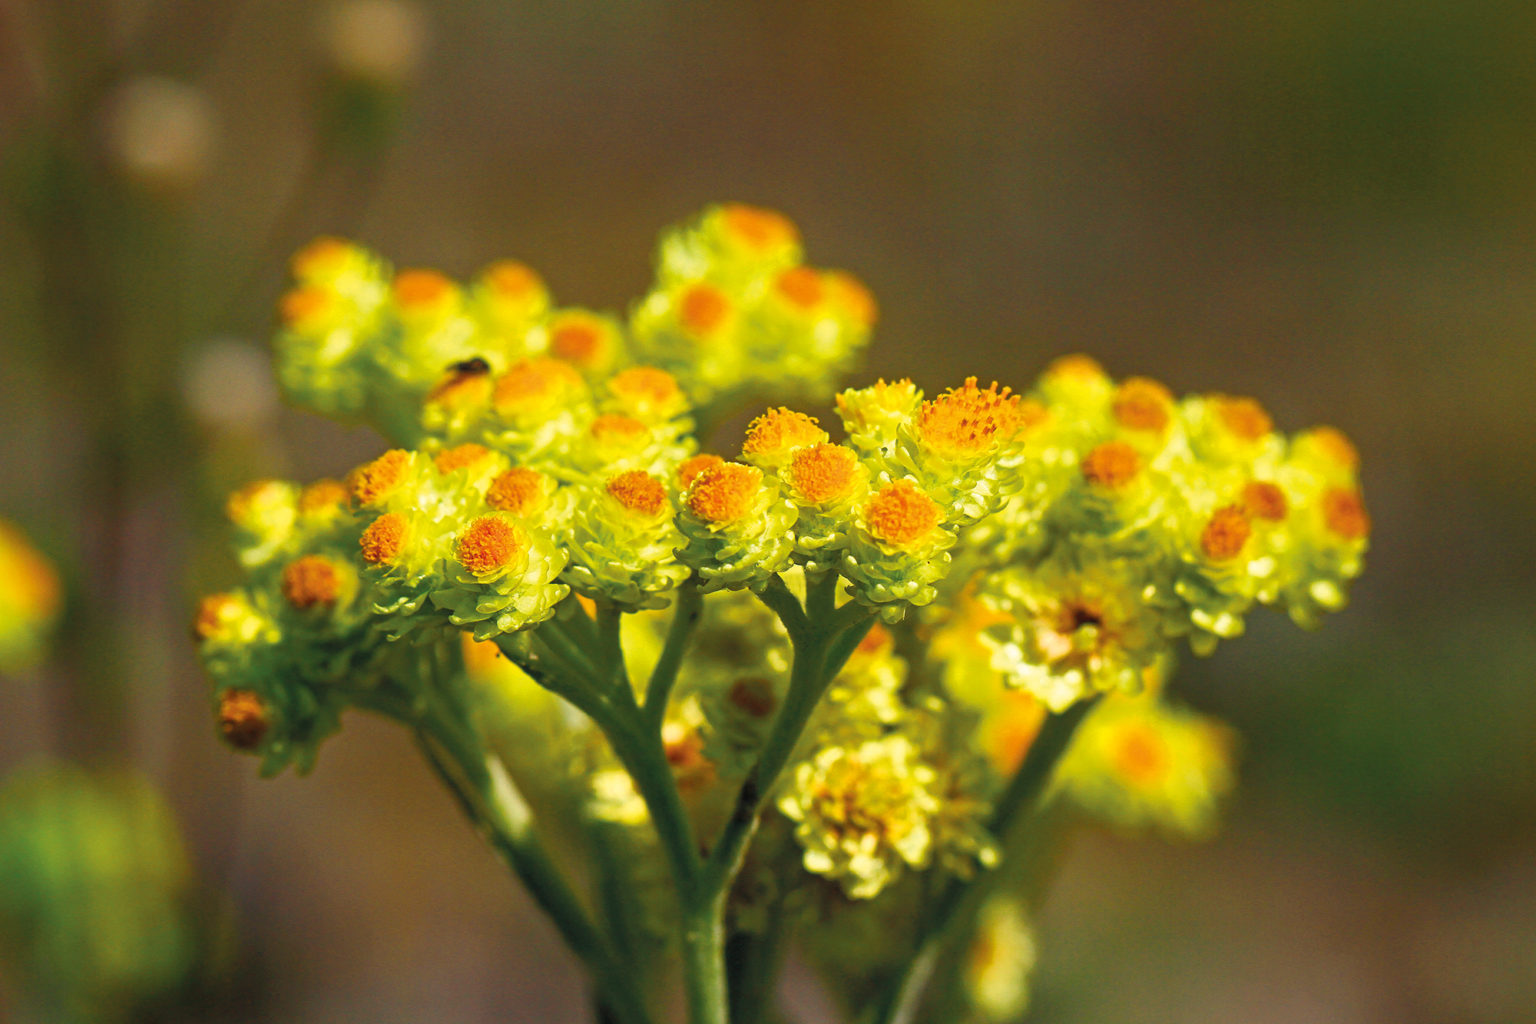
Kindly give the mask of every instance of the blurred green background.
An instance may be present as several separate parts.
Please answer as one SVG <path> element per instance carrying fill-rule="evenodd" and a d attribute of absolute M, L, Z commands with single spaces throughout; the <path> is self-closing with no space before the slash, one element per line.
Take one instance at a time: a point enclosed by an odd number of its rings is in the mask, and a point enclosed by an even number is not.
<path fill-rule="evenodd" d="M 397 261 L 465 275 L 497 256 L 527 260 L 563 301 L 620 310 L 646 286 L 655 232 L 715 200 L 780 207 L 801 225 L 811 260 L 863 276 L 883 305 L 864 378 L 907 375 L 931 389 L 973 374 L 1025 388 L 1052 356 L 1085 350 L 1117 375 L 1155 374 L 1175 388 L 1258 395 L 1284 430 L 1331 422 L 1358 441 L 1376 537 L 1352 607 L 1313 636 L 1268 616 L 1179 679 L 1190 702 L 1229 718 L 1245 736 L 1242 790 L 1218 839 L 1189 849 L 1099 832 L 1077 835 L 1043 919 L 1033 1021 L 1391 1024 L 1536 1021 L 1536 294 L 1536 5 L 1518 0 L 1395 0 L 743 3 L 619 0 L 328 4 L 278 0 L 0 0 L 0 508 L 64 568 L 70 601 L 52 660 L 0 686 L 0 777 L 44 754 L 134 766 L 154 780 L 179 820 L 200 882 L 189 902 L 204 949 L 191 981 L 142 1019 L 285 1022 L 578 1020 L 585 1012 L 574 966 L 395 730 L 355 715 L 310 778 L 265 781 L 218 744 L 185 628 L 195 594 L 233 581 L 218 518 L 224 492 L 252 476 L 334 474 L 377 450 L 373 437 L 278 407 L 264 359 L 288 252 L 319 233 L 351 234 Z M 813 1022 L 822 1004 L 801 972 L 788 997 Z"/>

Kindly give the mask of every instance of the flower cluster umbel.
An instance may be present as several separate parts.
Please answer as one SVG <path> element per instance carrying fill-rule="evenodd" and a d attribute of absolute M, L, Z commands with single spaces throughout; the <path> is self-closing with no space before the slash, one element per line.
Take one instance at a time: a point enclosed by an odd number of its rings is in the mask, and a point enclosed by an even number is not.
<path fill-rule="evenodd" d="M 1332 427 L 1283 435 L 1255 399 L 1213 394 L 1177 398 L 1151 378 L 1113 379 L 1086 356 L 1057 359 L 1027 394 L 972 379 L 930 397 L 906 379 L 836 393 L 836 434 L 807 413 L 773 405 L 750 423 L 736 457 L 699 453 L 695 427 L 739 399 L 825 398 L 866 341 L 876 307 L 852 276 L 805 266 L 794 226 L 772 211 L 726 204 L 663 236 L 654 288 L 623 318 L 555 305 L 538 276 L 520 263 L 497 263 L 465 285 L 428 270 L 395 271 L 355 244 L 323 239 L 297 255 L 278 340 L 279 376 L 292 399 L 327 413 L 370 420 L 399 446 L 333 480 L 254 483 L 229 499 L 245 584 L 203 600 L 195 619 L 223 736 L 274 772 L 293 761 L 304 770 L 349 705 L 383 712 L 418 728 L 436 759 L 470 748 L 492 752 L 526 801 L 627 851 L 595 858 L 590 870 L 622 880 L 610 927 L 670 937 L 696 886 L 727 885 L 731 930 L 770 933 L 796 910 L 851 928 L 847 915 L 901 915 L 923 871 L 965 880 L 1000 864 L 1008 793 L 1046 721 L 1095 704 L 1055 774 L 1057 794 L 1118 823 L 1203 834 L 1229 785 L 1231 740 L 1223 726 L 1166 701 L 1162 687 L 1180 641 L 1200 655 L 1239 632 L 1255 603 L 1281 607 L 1303 626 L 1343 604 L 1369 536 L 1353 446 Z M 872 941 L 807 944 L 856 1002 L 912 948 L 899 926 Z M 1017 932 L 1018 908 L 996 903 L 989 919 Z M 670 868 L 677 892 L 648 884 Z M 666 779 L 647 773 L 651 747 Z"/>

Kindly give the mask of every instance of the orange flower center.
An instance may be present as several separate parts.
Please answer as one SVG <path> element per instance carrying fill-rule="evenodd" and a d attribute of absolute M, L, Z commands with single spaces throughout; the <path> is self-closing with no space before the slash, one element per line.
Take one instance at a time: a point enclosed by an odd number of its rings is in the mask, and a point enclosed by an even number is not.
<path fill-rule="evenodd" d="M 1221 423 L 1234 435 L 1246 441 L 1258 441 L 1271 431 L 1273 424 L 1270 416 L 1258 402 L 1251 398 L 1237 398 L 1218 396 L 1216 400 L 1216 410 Z"/>
<path fill-rule="evenodd" d="M 287 565 L 282 573 L 281 586 L 284 597 L 292 607 L 302 610 L 318 606 L 333 606 L 340 594 L 340 578 L 335 565 L 327 558 L 316 555 L 306 555 Z"/>
<path fill-rule="evenodd" d="M 769 410 L 752 421 L 748 426 L 742 450 L 743 457 L 783 454 L 793 449 L 825 441 L 828 435 L 818 427 L 816 419 L 803 413 L 784 408 Z"/>
<path fill-rule="evenodd" d="M 723 324 L 730 311 L 730 301 L 721 290 L 707 283 L 697 283 L 686 287 L 678 301 L 677 314 L 680 324 L 690 333 L 700 336 L 711 334 Z"/>
<path fill-rule="evenodd" d="M 1114 755 L 1114 768 L 1121 776 L 1134 785 L 1144 786 L 1153 783 L 1166 772 L 1169 761 L 1169 753 L 1166 744 L 1158 733 L 1148 726 L 1138 724 L 1125 727 L 1115 746 Z"/>
<path fill-rule="evenodd" d="M 568 363 L 554 359 L 529 359 L 519 363 L 497 380 L 494 393 L 494 401 L 498 410 L 515 415 L 545 411 L 582 385 L 580 374 Z"/>
<path fill-rule="evenodd" d="M 941 451 L 969 454 L 978 453 L 1011 439 L 1022 424 L 1018 409 L 1021 399 L 1005 386 L 1000 392 L 995 381 L 986 389 L 979 389 L 976 377 L 968 377 L 960 388 L 952 389 L 921 406 L 918 416 L 917 434 L 925 444 Z"/>
<path fill-rule="evenodd" d="M 1358 469 L 1359 459 L 1358 450 L 1345 434 L 1337 429 L 1329 426 L 1321 426 L 1309 431 L 1308 435 L 1326 455 L 1343 468 L 1352 471 Z"/>
<path fill-rule="evenodd" d="M 661 483 L 648 473 L 638 470 L 620 474 L 609 481 L 606 487 L 607 492 L 627 510 L 647 516 L 657 516 L 667 505 L 667 497 L 665 489 Z"/>
<path fill-rule="evenodd" d="M 925 538 L 936 528 L 940 519 L 940 507 L 911 480 L 900 480 L 884 486 L 865 506 L 864 517 L 870 534 L 880 541 L 898 547 L 907 547 Z"/>
<path fill-rule="evenodd" d="M 1272 482 L 1254 480 L 1247 483 L 1242 491 L 1241 505 L 1248 514 L 1256 518 L 1272 522 L 1279 522 L 1285 520 L 1288 510 L 1287 500 L 1281 488 Z"/>
<path fill-rule="evenodd" d="M 408 530 L 406 520 L 399 513 L 388 513 L 377 518 L 366 528 L 360 538 L 360 545 L 363 559 L 371 564 L 392 563 L 398 558 L 404 546 Z"/>
<path fill-rule="evenodd" d="M 676 472 L 678 488 L 685 491 L 692 485 L 695 479 L 707 470 L 724 464 L 723 458 L 715 454 L 703 453 L 684 460 L 677 468 Z"/>
<path fill-rule="evenodd" d="M 877 621 L 870 628 L 855 650 L 857 655 L 872 656 L 880 655 L 890 651 L 894 645 L 894 638 L 889 630 Z"/>
<path fill-rule="evenodd" d="M 550 351 L 557 357 L 582 366 L 589 366 L 599 360 L 604 350 L 604 336 L 600 324 L 584 317 L 565 320 L 552 328 L 550 338 Z"/>
<path fill-rule="evenodd" d="M 1217 561 L 1229 560 L 1239 556 L 1251 535 L 1252 529 L 1247 515 L 1240 506 L 1232 505 L 1218 509 L 1204 527 L 1200 536 L 1200 546 L 1207 557 Z"/>
<path fill-rule="evenodd" d="M 733 203 L 722 206 L 721 213 L 727 231 L 740 242 L 751 248 L 763 251 L 782 246 L 794 244 L 798 239 L 798 232 L 792 223 L 780 213 L 771 210 Z"/>
<path fill-rule="evenodd" d="M 447 277 L 434 270 L 401 270 L 394 279 L 392 289 L 395 300 L 404 311 L 422 310 L 439 304 L 451 295 L 455 286 Z"/>
<path fill-rule="evenodd" d="M 1081 468 L 1084 478 L 1091 484 L 1111 490 L 1118 490 L 1127 486 L 1140 472 L 1141 460 L 1134 448 L 1126 441 L 1110 441 L 1099 445 L 1088 452 L 1083 459 Z"/>
<path fill-rule="evenodd" d="M 792 304 L 806 310 L 814 309 L 821 304 L 824 296 L 824 289 L 820 274 L 810 267 L 799 266 L 790 268 L 779 274 L 775 281 L 775 286 L 778 293 Z"/>
<path fill-rule="evenodd" d="M 737 463 L 722 461 L 699 472 L 689 486 L 685 500 L 688 508 L 694 515 L 707 522 L 723 524 L 736 521 L 746 516 L 752 508 L 761 486 L 761 472 L 756 468 Z"/>
<path fill-rule="evenodd" d="M 345 503 L 348 498 L 348 489 L 342 482 L 329 478 L 323 478 L 312 483 L 305 487 L 299 496 L 298 507 L 301 513 L 311 515 L 333 509 Z"/>
<path fill-rule="evenodd" d="M 1146 378 L 1135 377 L 1124 380 L 1118 389 L 1112 405 L 1113 414 L 1117 422 L 1128 429 L 1162 433 L 1168 424 L 1173 400 L 1167 388 L 1157 381 Z"/>
<path fill-rule="evenodd" d="M 613 395 L 643 414 L 661 411 L 677 403 L 682 394 L 673 375 L 664 370 L 647 366 L 635 366 L 620 372 L 609 381 L 608 386 Z"/>
<path fill-rule="evenodd" d="M 1324 521 L 1329 531 L 1342 539 L 1352 541 L 1363 539 L 1369 535 L 1371 524 L 1359 492 L 1343 488 L 1330 488 L 1323 496 Z"/>
<path fill-rule="evenodd" d="M 523 263 L 512 260 L 504 260 L 493 264 L 484 271 L 482 277 L 488 287 L 500 298 L 514 301 L 530 299 L 544 291 L 544 284 L 539 275 Z"/>
<path fill-rule="evenodd" d="M 237 749 L 250 750 L 258 746 L 269 726 L 269 717 L 265 701 L 257 694 L 249 690 L 231 689 L 221 693 L 218 716 L 220 731 L 226 741 Z"/>
<path fill-rule="evenodd" d="M 503 568 L 522 555 L 527 550 L 527 542 L 521 531 L 511 522 L 498 516 L 483 516 L 475 520 L 460 534 L 456 549 L 456 556 L 461 565 L 476 575 L 485 575 Z"/>
<path fill-rule="evenodd" d="M 445 474 L 461 469 L 473 466 L 490 456 L 490 450 L 482 445 L 474 443 L 466 443 L 439 452 L 434 459 L 434 464 L 438 472 Z"/>
<path fill-rule="evenodd" d="M 305 280 L 332 275 L 342 267 L 355 250 L 353 245 L 344 240 L 332 237 L 320 237 L 299 250 L 290 260 L 290 268 L 295 278 Z"/>
<path fill-rule="evenodd" d="M 403 449 L 395 449 L 385 453 L 369 463 L 355 469 L 348 477 L 348 482 L 354 502 L 365 507 L 375 504 L 393 492 L 403 482 L 411 455 Z"/>
<path fill-rule="evenodd" d="M 851 449 L 835 444 L 819 444 L 799 449 L 792 458 L 787 471 L 788 480 L 801 498 L 814 503 L 824 503 L 844 497 L 852 490 L 858 458 Z"/>
<path fill-rule="evenodd" d="M 590 430 L 592 438 L 601 445 L 625 449 L 637 448 L 650 439 L 650 430 L 643 422 L 628 416 L 617 414 L 606 414 L 595 418 Z"/>
<path fill-rule="evenodd" d="M 543 503 L 545 495 L 545 477 L 537 471 L 524 467 L 514 467 L 498 475 L 492 482 L 486 493 L 487 504 L 494 509 L 522 517 L 528 516 Z"/>
<path fill-rule="evenodd" d="M 334 293 L 328 288 L 318 285 L 305 285 L 287 291 L 280 300 L 280 317 L 285 326 L 296 329 L 319 320 L 331 308 L 335 298 Z"/>

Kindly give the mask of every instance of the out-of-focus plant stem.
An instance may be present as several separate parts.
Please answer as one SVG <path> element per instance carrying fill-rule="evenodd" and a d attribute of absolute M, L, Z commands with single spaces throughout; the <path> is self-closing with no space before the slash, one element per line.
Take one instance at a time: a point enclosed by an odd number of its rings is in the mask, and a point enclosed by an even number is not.
<path fill-rule="evenodd" d="M 900 975 L 892 983 L 885 998 L 862 1019 L 868 1024 L 911 1024 L 917 1017 L 940 958 L 966 933 L 989 892 L 996 873 L 986 873 L 969 880 L 952 880 L 919 920 L 917 950 Z M 1016 773 L 994 805 L 990 831 L 1000 840 L 1032 820 L 1048 797 L 1047 786 L 1084 717 L 1098 704 L 1098 697 L 1078 701 L 1063 712 L 1048 716 Z"/>

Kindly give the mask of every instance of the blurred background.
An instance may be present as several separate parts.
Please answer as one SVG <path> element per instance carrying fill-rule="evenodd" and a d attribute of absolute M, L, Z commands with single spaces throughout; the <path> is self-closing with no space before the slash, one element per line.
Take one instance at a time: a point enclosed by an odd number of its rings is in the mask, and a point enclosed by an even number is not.
<path fill-rule="evenodd" d="M 860 274 L 883 306 L 866 372 L 942 388 L 971 373 L 1025 388 L 1054 355 L 1084 350 L 1117 375 L 1155 374 L 1174 388 L 1258 395 L 1284 430 L 1330 422 L 1357 440 L 1376 537 L 1351 607 L 1313 635 L 1256 615 L 1248 637 L 1182 669 L 1181 693 L 1243 734 L 1243 786 L 1217 839 L 1190 848 L 1098 831 L 1077 834 L 1041 921 L 1032 1021 L 1434 1024 L 1536 1021 L 1536 275 L 1536 7 L 1525 0 L 1348 0 L 962 3 L 405 0 L 0 0 L 0 511 L 61 569 L 63 615 L 49 654 L 15 659 L 0 679 L 0 811 L 45 818 L 61 843 L 120 851 L 93 871 L 130 873 L 146 904 L 122 920 L 81 919 L 52 962 L 0 967 L 0 1020 L 24 1010 L 15 978 L 104 957 L 104 1005 L 136 1005 L 139 1020 L 246 1022 L 564 1021 L 586 1018 L 576 968 L 396 729 L 354 714 L 310 777 L 266 780 L 219 744 L 186 630 L 196 594 L 234 582 L 219 511 L 229 489 L 257 475 L 331 475 L 378 451 L 377 439 L 279 406 L 266 353 L 288 253 L 319 233 L 352 235 L 396 261 L 466 275 L 496 257 L 518 257 L 543 272 L 560 301 L 620 310 L 645 289 L 656 231 L 726 198 L 780 208 L 800 224 L 811 261 Z M 0 908 L 44 899 L 13 826 L 0 840 Z M 815 987 L 800 977 L 788 998 L 818 1020 Z M 44 754 L 97 768 L 95 775 L 38 767 Z M 151 965 L 111 963 L 124 942 Z"/>

